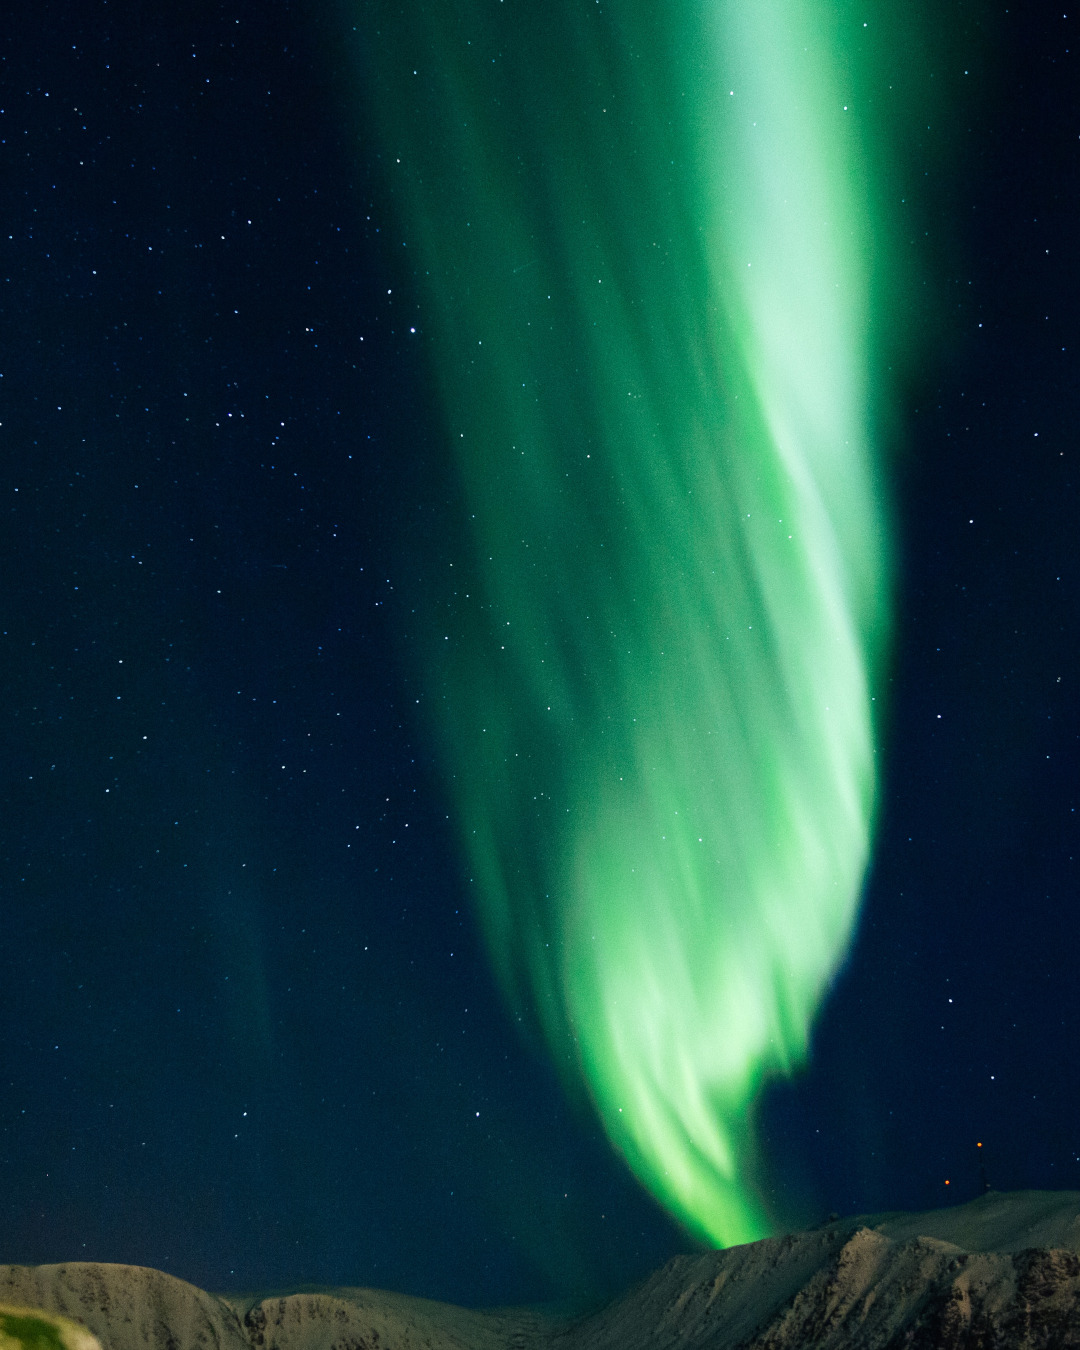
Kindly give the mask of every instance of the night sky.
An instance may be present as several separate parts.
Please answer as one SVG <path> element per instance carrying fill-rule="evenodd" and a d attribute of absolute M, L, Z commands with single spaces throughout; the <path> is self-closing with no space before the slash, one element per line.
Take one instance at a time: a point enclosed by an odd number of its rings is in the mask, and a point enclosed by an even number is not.
<path fill-rule="evenodd" d="M 351 23 L 330 4 L 41 4 L 13 9 L 2 36 L 3 302 L 0 453 L 3 794 L 0 822 L 0 1262 L 135 1261 L 220 1291 L 312 1283 L 373 1285 L 473 1304 L 603 1296 L 690 1244 L 615 1156 L 589 1111 L 570 1103 L 545 1054 L 520 1036 L 491 978 L 413 674 L 412 603 L 452 529 L 456 496 L 436 406 L 418 282 L 362 107 Z M 1068 8 L 951 4 L 952 123 L 929 129 L 909 169 L 932 337 L 905 395 L 897 459 L 898 613 L 877 843 L 856 943 L 819 1020 L 807 1071 L 768 1092 L 760 1116 L 774 1209 L 794 1225 L 837 1213 L 944 1205 L 994 1189 L 1080 1187 L 1076 873 L 1080 760 L 1076 448 L 1080 338 L 1080 95 Z"/>

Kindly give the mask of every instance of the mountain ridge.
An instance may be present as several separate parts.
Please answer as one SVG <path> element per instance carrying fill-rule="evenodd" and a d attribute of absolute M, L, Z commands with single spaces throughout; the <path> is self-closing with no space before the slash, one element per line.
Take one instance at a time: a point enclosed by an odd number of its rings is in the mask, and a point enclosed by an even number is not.
<path fill-rule="evenodd" d="M 408 1295 L 356 1287 L 310 1287 L 284 1291 L 214 1294 L 149 1267 L 76 1262 L 42 1266 L 0 1266 L 0 1302 L 41 1308 L 81 1323 L 109 1350 L 675 1350 L 916 1350 L 1080 1350 L 1080 1192 L 991 1192 L 977 1200 L 944 1210 L 857 1216 L 722 1251 L 677 1256 L 614 1300 L 579 1317 L 554 1316 L 535 1309 L 471 1310 Z"/>

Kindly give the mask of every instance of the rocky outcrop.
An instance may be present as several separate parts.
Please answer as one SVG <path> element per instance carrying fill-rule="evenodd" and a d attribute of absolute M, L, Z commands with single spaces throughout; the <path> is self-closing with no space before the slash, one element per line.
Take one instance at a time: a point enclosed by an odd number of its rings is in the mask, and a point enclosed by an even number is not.
<path fill-rule="evenodd" d="M 253 1350 L 512 1350 L 536 1343 L 540 1319 L 527 1313 L 482 1313 L 422 1299 L 359 1289 L 320 1293 L 302 1293 L 263 1299 L 243 1312 L 243 1325 Z"/>
<path fill-rule="evenodd" d="M 159 1271 L 84 1263 L 37 1267 L 0 1267 L 0 1302 L 36 1306 L 71 1317 L 95 1333 L 108 1350 L 810 1350 L 1080 1350 L 1080 1193 L 1017 1193 L 933 1213 L 867 1216 L 719 1252 L 676 1258 L 613 1303 L 580 1319 L 556 1321 L 529 1311 L 475 1312 L 425 1300 L 364 1289 L 336 1289 L 260 1296 L 213 1296 Z"/>
<path fill-rule="evenodd" d="M 105 1350 L 250 1350 L 250 1343 L 233 1309 L 220 1299 L 161 1271 L 128 1265 L 80 1262 L 41 1266 L 0 1266 L 0 1302 L 40 1308 L 62 1315 L 88 1328 L 100 1341 Z"/>
<path fill-rule="evenodd" d="M 849 1234 L 803 1235 L 763 1242 L 689 1262 L 681 1257 L 614 1304 L 574 1326 L 560 1329 L 551 1339 L 558 1350 L 657 1350 L 670 1346 L 690 1350 L 946 1350 L 1080 1350 L 1080 1256 L 1069 1250 L 1032 1249 L 1013 1253 L 971 1253 L 935 1238 L 921 1237 L 898 1241 L 864 1226 Z"/>

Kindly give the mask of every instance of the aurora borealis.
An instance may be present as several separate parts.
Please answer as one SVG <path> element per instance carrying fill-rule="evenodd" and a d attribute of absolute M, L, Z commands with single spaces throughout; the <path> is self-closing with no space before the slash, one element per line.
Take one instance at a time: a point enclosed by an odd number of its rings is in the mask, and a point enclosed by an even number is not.
<path fill-rule="evenodd" d="M 1080 856 L 1076 419 L 1080 341 L 1080 43 L 1070 7 L 971 0 L 760 7 L 391 0 L 49 0 L 11 8 L 3 38 L 0 407 L 0 910 L 0 1262 L 131 1261 L 218 1291 L 325 1285 L 392 1289 L 468 1306 L 597 1305 L 711 1233 L 677 1195 L 669 1158 L 705 1174 L 705 1218 L 745 1231 L 813 1227 L 827 1215 L 932 1209 L 994 1189 L 1080 1189 L 1076 870 Z M 819 876 L 847 877 L 845 900 L 764 891 L 806 873 L 789 821 L 828 833 Z M 867 477 L 836 482 L 818 449 L 836 440 Z M 685 1141 L 693 1130 L 734 1159 L 734 1182 Z M 748 951 L 734 986 L 711 973 Z M 847 680 L 856 694 L 841 704 L 817 692 Z M 745 889 L 720 893 L 718 857 Z M 760 940 L 770 902 L 782 932 Z"/>
<path fill-rule="evenodd" d="M 874 703 L 890 624 L 889 550 L 878 460 L 890 386 L 871 308 L 890 264 L 890 231 L 881 218 L 868 90 L 875 41 L 861 10 L 802 1 L 597 5 L 565 0 L 532 12 L 522 5 L 437 4 L 380 10 L 368 69 L 407 245 L 418 259 L 425 323 L 469 526 L 440 588 L 427 588 L 423 679 L 491 956 L 513 1008 L 539 1023 L 568 1080 L 580 1072 L 609 1136 L 640 1178 L 692 1232 L 723 1245 L 764 1236 L 770 1221 L 758 1197 L 752 1115 L 761 1083 L 802 1063 L 815 1010 L 849 943 L 870 848 L 876 788 Z"/>

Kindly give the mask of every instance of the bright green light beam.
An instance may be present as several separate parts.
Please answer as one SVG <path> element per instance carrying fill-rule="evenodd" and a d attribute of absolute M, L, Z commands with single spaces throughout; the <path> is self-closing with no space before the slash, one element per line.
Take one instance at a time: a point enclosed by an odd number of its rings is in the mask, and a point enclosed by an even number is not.
<path fill-rule="evenodd" d="M 872 124 L 865 111 L 876 8 L 803 0 L 544 0 L 433 0 L 367 7 L 369 89 L 423 302 L 421 313 L 460 478 L 466 524 L 443 583 L 424 579 L 426 688 L 490 952 L 511 1006 L 537 1020 L 567 1077 L 582 1076 L 612 1142 L 659 1200 L 701 1237 L 726 1245 L 766 1234 L 751 1116 L 763 1080 L 803 1061 L 812 1019 L 850 941 L 870 847 L 875 795 L 875 694 L 889 626 L 888 541 L 875 453 L 884 360 L 874 298 L 893 265 L 879 207 Z"/>

